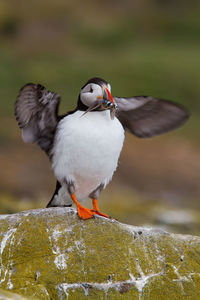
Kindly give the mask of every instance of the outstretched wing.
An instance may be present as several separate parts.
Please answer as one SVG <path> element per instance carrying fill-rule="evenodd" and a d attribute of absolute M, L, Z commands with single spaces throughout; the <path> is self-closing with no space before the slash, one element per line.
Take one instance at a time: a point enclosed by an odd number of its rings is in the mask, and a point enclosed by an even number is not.
<path fill-rule="evenodd" d="M 127 98 L 113 97 L 115 101 L 118 106 L 116 112 L 116 116 L 122 124 L 124 128 L 128 130 L 135 135 L 142 138 L 146 138 L 165 133 L 178 127 L 182 125 L 189 118 L 189 114 L 187 110 L 182 106 L 178 104 L 166 100 L 145 96 L 136 96 L 131 98 Z"/>
<path fill-rule="evenodd" d="M 60 96 L 57 94 L 49 91 L 43 86 L 39 84 L 34 84 L 30 83 L 23 86 L 20 91 L 15 104 L 15 115 L 19 126 L 22 131 L 22 137 L 25 142 L 33 143 L 37 143 L 46 153 L 50 150 L 58 121 L 58 108 L 60 100 Z"/>

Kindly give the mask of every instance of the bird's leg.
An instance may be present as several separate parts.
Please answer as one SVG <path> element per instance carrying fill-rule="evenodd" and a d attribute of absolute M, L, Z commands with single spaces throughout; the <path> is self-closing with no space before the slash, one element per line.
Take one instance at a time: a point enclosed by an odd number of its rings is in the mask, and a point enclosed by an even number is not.
<path fill-rule="evenodd" d="M 73 182 L 67 182 L 66 180 L 67 188 L 68 186 L 68 191 L 72 200 L 76 205 L 77 207 L 77 211 L 80 218 L 86 220 L 84 219 L 88 219 L 93 218 L 93 217 L 95 214 L 96 213 L 92 210 L 84 207 L 77 201 L 75 193 L 75 186 Z"/>
<path fill-rule="evenodd" d="M 98 204 L 98 200 L 94 198 L 92 201 L 93 203 L 93 210 L 95 211 L 99 211 Z"/>
<path fill-rule="evenodd" d="M 104 187 L 104 184 L 102 183 L 88 196 L 92 199 L 93 205 L 93 211 L 97 214 L 101 216 L 103 216 L 107 218 L 111 218 L 107 215 L 102 213 L 100 213 L 98 206 L 98 199 L 100 194 Z"/>
<path fill-rule="evenodd" d="M 93 218 L 93 217 L 95 214 L 96 213 L 92 210 L 84 207 L 78 202 L 74 193 L 70 194 L 71 198 L 76 205 L 77 207 L 77 211 L 80 218 L 86 220 L 84 219 L 88 219 Z"/>
<path fill-rule="evenodd" d="M 109 218 L 111 218 L 109 216 L 100 212 L 98 206 L 98 199 L 94 198 L 92 199 L 93 205 L 93 211 L 97 214 L 104 217 Z"/>

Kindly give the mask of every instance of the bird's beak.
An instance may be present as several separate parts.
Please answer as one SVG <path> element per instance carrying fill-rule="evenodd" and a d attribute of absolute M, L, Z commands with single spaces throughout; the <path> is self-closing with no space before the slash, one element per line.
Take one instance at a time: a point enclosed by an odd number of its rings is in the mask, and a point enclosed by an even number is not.
<path fill-rule="evenodd" d="M 114 119 L 117 106 L 115 103 L 113 98 L 110 92 L 107 87 L 104 87 L 103 98 L 104 100 L 108 102 L 107 107 L 108 108 L 110 109 L 110 115 L 112 120 Z"/>
<path fill-rule="evenodd" d="M 109 101 L 113 103 L 114 105 L 114 100 L 109 90 L 105 87 L 104 86 L 103 99 L 104 99 Z"/>

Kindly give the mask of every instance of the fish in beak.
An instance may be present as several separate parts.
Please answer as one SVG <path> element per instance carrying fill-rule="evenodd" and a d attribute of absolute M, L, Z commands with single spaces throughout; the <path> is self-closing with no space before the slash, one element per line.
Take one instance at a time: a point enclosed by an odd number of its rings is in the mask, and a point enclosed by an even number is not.
<path fill-rule="evenodd" d="M 83 114 L 82 116 L 89 112 L 90 112 L 96 109 L 103 110 L 110 109 L 110 116 L 112 120 L 114 119 L 117 106 L 117 104 L 115 103 L 113 98 L 110 92 L 107 87 L 103 87 L 103 98 L 99 97 L 98 98 Z"/>

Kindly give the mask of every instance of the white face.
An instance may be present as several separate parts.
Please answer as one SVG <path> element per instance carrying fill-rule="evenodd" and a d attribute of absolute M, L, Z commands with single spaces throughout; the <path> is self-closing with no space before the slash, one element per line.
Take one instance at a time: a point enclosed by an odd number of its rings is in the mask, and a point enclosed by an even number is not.
<path fill-rule="evenodd" d="M 91 83 L 89 83 L 82 89 L 80 94 L 80 98 L 83 104 L 84 104 L 89 107 L 91 105 L 99 98 L 103 98 L 103 96 L 104 88 L 97 84 Z M 108 85 L 106 86 L 111 93 L 111 88 L 110 84 L 106 84 Z"/>

